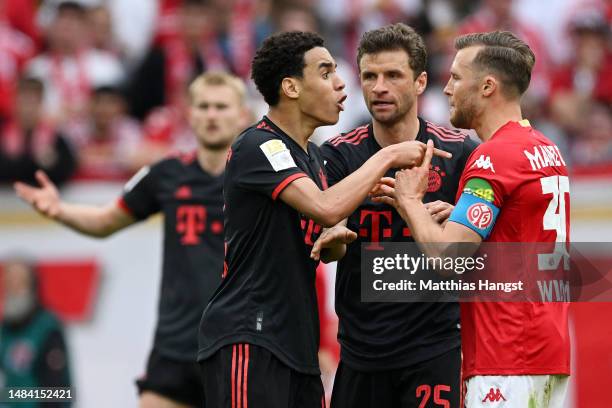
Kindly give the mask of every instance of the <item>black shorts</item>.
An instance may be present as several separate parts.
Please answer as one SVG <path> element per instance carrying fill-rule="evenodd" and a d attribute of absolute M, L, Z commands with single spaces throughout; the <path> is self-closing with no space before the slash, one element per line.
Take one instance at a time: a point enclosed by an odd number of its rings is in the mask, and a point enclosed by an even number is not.
<path fill-rule="evenodd" d="M 285 365 L 266 349 L 252 344 L 234 344 L 223 347 L 210 357 L 200 363 L 201 367 L 206 400 L 206 406 L 218 408 L 325 408 L 324 390 L 320 376 L 299 373 Z"/>
<path fill-rule="evenodd" d="M 163 356 L 155 349 L 153 349 L 148 360 L 146 372 L 144 376 L 136 381 L 139 393 L 140 394 L 145 391 L 149 391 L 172 400 L 176 402 L 200 408 L 204 406 L 204 396 L 198 364 L 195 361 L 194 356 L 194 363 L 175 360 Z"/>
<path fill-rule="evenodd" d="M 461 394 L 460 385 L 461 352 L 459 347 L 436 358 L 408 367 L 381 371 L 369 372 L 357 371 L 349 367 L 341 361 L 338 368 L 334 382 L 331 403 L 332 408 L 406 408 L 452 408 L 459 407 Z"/>

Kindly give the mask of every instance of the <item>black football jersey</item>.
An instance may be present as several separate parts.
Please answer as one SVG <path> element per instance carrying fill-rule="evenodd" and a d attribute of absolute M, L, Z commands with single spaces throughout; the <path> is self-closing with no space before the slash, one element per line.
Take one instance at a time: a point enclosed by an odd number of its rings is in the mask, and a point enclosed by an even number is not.
<path fill-rule="evenodd" d="M 366 199 L 353 214 L 348 217 L 347 226 L 358 234 L 358 238 L 348 246 L 346 255 L 339 261 L 336 278 L 335 305 L 339 320 L 338 338 L 341 345 L 341 358 L 348 365 L 359 370 L 378 370 L 405 367 L 433 358 L 460 345 L 459 308 L 457 303 L 405 303 L 361 302 L 361 244 L 366 243 L 368 249 L 380 248 L 380 242 L 414 242 L 406 224 L 393 207 Z M 460 177 L 468 157 L 478 144 L 461 132 L 442 128 L 419 118 L 420 126 L 416 140 L 425 143 L 430 139 L 434 141 L 434 146 L 453 153 L 452 159 L 444 159 L 434 156 L 431 164 L 428 189 L 423 202 L 440 200 L 454 204 L 455 197 Z M 329 183 L 333 185 L 357 169 L 381 148 L 374 137 L 371 123 L 331 139 L 321 146 Z M 386 175 L 392 178 L 398 169 L 390 169 Z"/>
<path fill-rule="evenodd" d="M 310 258 L 312 245 L 321 232 L 322 227 L 277 198 L 284 188 L 298 178 L 309 177 L 322 189 L 328 187 L 318 146 L 308 143 L 308 152 L 265 117 L 261 121 L 241 134 L 233 145 L 226 168 L 226 177 L 224 185 L 226 250 L 224 278 L 203 315 L 200 330 L 200 349 L 198 360 L 205 360 L 226 344 L 249 343 L 266 348 L 292 369 L 307 374 L 318 374 L 319 325 L 315 281 L 317 263 Z"/>
<path fill-rule="evenodd" d="M 224 251 L 223 234 L 223 174 L 214 177 L 203 170 L 196 159 L 195 152 L 163 160 L 153 165 L 142 168 L 126 185 L 120 204 L 139 221 L 161 211 L 164 216 L 163 259 L 158 321 L 155 334 L 154 347 L 164 356 L 183 361 L 194 361 L 197 354 L 199 321 L 208 301 L 221 281 Z"/>

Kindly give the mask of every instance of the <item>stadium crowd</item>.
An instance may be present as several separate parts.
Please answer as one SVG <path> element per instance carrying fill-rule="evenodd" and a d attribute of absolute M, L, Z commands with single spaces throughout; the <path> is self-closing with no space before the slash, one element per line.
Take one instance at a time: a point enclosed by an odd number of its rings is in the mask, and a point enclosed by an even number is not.
<path fill-rule="evenodd" d="M 33 180 L 34 168 L 44 168 L 58 184 L 74 178 L 123 180 L 143 165 L 154 162 L 171 151 L 195 147 L 185 113 L 187 83 L 204 70 L 229 70 L 248 81 L 250 60 L 262 40 L 272 32 L 294 30 L 321 32 L 339 63 L 340 73 L 347 83 L 348 105 L 338 124 L 318 132 L 319 142 L 369 120 L 360 93 L 355 61 L 356 44 L 362 32 L 385 23 L 401 21 L 408 23 L 424 36 L 429 52 L 429 85 L 421 102 L 422 116 L 438 123 L 448 123 L 446 100 L 442 92 L 452 55 L 452 40 L 457 34 L 501 28 L 514 31 L 531 43 L 537 58 L 532 85 L 523 102 L 526 116 L 554 140 L 576 167 L 612 164 L 612 56 L 610 37 L 612 6 L 610 1 L 578 0 L 555 2 L 554 13 L 547 12 L 553 2 L 502 1 L 396 0 L 381 1 L 251 0 L 178 0 L 107 2 L 91 0 L 79 2 L 45 0 L 38 7 L 34 0 L 0 0 L 0 50 L 3 62 L 0 74 L 0 181 Z M 248 98 L 255 119 L 265 110 L 265 104 L 251 85 Z M 542 21 L 535 25 L 534 15 Z"/>

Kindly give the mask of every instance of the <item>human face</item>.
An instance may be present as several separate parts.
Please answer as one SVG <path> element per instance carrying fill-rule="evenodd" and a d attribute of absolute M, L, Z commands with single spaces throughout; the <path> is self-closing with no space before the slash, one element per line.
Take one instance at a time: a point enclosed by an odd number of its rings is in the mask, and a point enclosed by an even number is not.
<path fill-rule="evenodd" d="M 336 124 L 339 118 L 340 111 L 344 110 L 343 102 L 347 98 L 344 92 L 345 84 L 337 74 L 335 61 L 326 48 L 320 47 L 316 47 L 304 53 L 304 58 L 305 66 L 303 70 L 303 77 L 298 79 L 300 84 L 300 89 L 298 101 L 302 112 L 305 116 L 313 118 L 318 126 Z"/>
<path fill-rule="evenodd" d="M 247 124 L 247 118 L 246 109 L 243 105 L 237 92 L 231 87 L 227 85 L 202 85 L 193 92 L 190 109 L 189 121 L 195 133 L 199 145 L 209 150 L 223 150 L 230 146 L 234 139 Z"/>
<path fill-rule="evenodd" d="M 416 116 L 416 98 L 425 90 L 427 79 L 426 73 L 421 73 L 416 77 L 409 63 L 409 56 L 403 49 L 363 55 L 360 62 L 360 77 L 362 90 L 367 107 L 374 119 L 381 124 L 392 125 L 401 121 L 412 111 Z"/>
<path fill-rule="evenodd" d="M 449 99 L 450 111 L 450 121 L 452 125 L 458 128 L 471 129 L 475 128 L 475 121 L 482 110 L 479 95 L 479 85 L 480 77 L 473 67 L 472 62 L 480 47 L 468 47 L 458 51 L 451 66 L 449 80 L 443 91 Z"/>

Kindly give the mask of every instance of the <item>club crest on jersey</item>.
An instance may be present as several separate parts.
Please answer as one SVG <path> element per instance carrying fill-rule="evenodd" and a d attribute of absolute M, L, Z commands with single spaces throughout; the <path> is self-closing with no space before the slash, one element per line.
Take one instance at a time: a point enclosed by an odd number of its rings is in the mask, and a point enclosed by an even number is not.
<path fill-rule="evenodd" d="M 428 178 L 428 183 L 427 192 L 436 192 L 441 188 L 442 184 L 442 178 L 446 176 L 446 173 L 438 166 L 430 165 L 430 168 Z"/>
<path fill-rule="evenodd" d="M 475 227 L 483 230 L 487 228 L 491 223 L 493 219 L 493 213 L 491 209 L 485 204 L 479 203 L 475 203 L 470 206 L 467 211 L 467 218 L 470 223 Z"/>
<path fill-rule="evenodd" d="M 488 170 L 489 168 L 494 174 L 495 172 L 493 165 L 489 156 L 480 155 L 480 157 L 475 161 L 471 167 L 475 167 L 480 168 L 484 170 Z"/>

